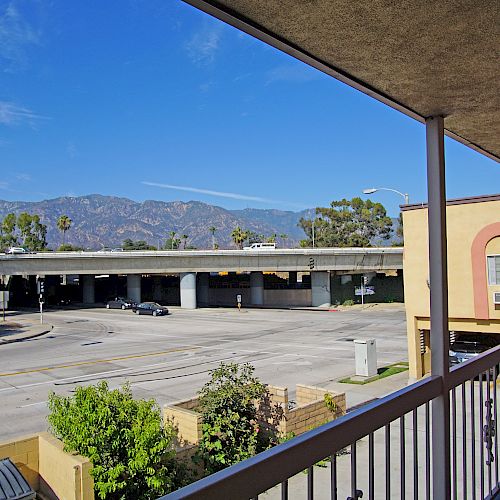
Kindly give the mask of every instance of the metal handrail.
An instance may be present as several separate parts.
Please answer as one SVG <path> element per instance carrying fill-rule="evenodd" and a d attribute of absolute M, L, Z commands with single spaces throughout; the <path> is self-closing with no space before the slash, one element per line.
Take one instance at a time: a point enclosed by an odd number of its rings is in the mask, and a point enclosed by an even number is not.
<path fill-rule="evenodd" d="M 162 498 L 175 500 L 189 498 L 218 499 L 226 497 L 231 498 L 237 491 L 238 497 L 252 498 L 291 477 L 326 457 L 331 456 L 342 449 L 442 394 L 500 363 L 500 346 L 474 358 L 453 369 L 446 378 L 443 384 L 443 377 L 433 376 L 429 377 L 366 405 L 342 417 L 303 434 L 291 440 L 189 485 Z"/>

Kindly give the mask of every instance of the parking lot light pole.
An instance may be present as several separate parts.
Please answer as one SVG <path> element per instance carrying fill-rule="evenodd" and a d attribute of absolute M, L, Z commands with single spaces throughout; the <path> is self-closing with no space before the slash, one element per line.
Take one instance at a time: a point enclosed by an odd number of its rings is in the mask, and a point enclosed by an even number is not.
<path fill-rule="evenodd" d="M 409 197 L 408 193 L 403 193 L 397 190 L 390 188 L 368 188 L 363 190 L 363 194 L 372 194 L 376 192 L 381 190 L 394 192 L 400 195 L 404 198 L 406 206 L 407 205 L 409 204 Z"/>

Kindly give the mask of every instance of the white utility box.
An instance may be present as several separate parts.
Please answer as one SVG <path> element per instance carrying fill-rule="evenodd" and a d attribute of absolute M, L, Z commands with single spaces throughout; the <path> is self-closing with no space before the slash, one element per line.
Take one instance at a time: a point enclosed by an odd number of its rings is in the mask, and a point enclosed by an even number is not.
<path fill-rule="evenodd" d="M 377 367 L 376 344 L 375 339 L 357 339 L 354 340 L 355 350 L 355 360 L 356 376 L 371 377 L 377 375 Z"/>

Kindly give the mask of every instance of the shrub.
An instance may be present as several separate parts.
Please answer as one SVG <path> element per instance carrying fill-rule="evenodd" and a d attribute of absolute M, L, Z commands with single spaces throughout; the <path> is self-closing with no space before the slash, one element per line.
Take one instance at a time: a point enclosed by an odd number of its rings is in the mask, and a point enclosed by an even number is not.
<path fill-rule="evenodd" d="M 345 306 L 352 306 L 356 303 L 351 299 L 348 299 L 344 301 L 342 305 Z"/>
<path fill-rule="evenodd" d="M 256 403 L 263 400 L 267 392 L 266 387 L 253 375 L 254 367 L 249 364 L 240 365 L 231 363 L 223 363 L 218 367 L 210 372 L 211 378 L 202 388 L 199 392 L 199 406 L 197 410 L 203 415 L 202 436 L 199 446 L 197 457 L 203 460 L 206 472 L 210 474 L 252 456 L 269 447 L 270 443 L 269 437 L 259 428 Z"/>
<path fill-rule="evenodd" d="M 63 441 L 66 451 L 76 452 L 90 459 L 93 465 L 91 472 L 94 482 L 96 495 L 102 499 L 152 499 L 183 486 L 187 480 L 186 469 L 176 462 L 173 444 L 175 434 L 171 425 L 163 426 L 160 410 L 154 400 L 134 400 L 129 386 L 125 384 L 121 389 L 109 390 L 107 383 L 103 381 L 95 386 L 77 387 L 73 396 L 63 397 L 50 392 L 48 404 L 50 412 L 48 419 L 53 434 Z"/>

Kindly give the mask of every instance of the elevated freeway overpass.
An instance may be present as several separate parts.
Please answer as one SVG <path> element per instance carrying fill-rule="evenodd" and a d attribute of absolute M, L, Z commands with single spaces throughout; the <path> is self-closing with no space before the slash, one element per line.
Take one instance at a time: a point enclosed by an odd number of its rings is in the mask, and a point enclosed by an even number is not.
<path fill-rule="evenodd" d="M 310 273 L 310 292 L 290 292 L 290 300 L 314 306 L 326 305 L 332 301 L 331 286 L 332 276 L 341 275 L 369 274 L 393 272 L 403 269 L 403 249 L 394 247 L 375 248 L 341 248 L 249 250 L 219 250 L 215 251 L 197 250 L 156 251 L 44 252 L 28 254 L 0 255 L 0 276 L 33 276 L 44 277 L 62 275 L 79 275 L 83 293 L 83 302 L 94 303 L 95 275 L 127 275 L 127 295 L 134 300 L 141 300 L 141 275 L 160 276 L 170 274 L 180 274 L 180 302 L 182 307 L 195 308 L 198 303 L 209 304 L 208 279 L 209 273 L 229 272 L 250 273 L 250 286 L 248 302 L 253 305 L 265 305 L 263 273 L 288 272 L 293 277 L 297 272 Z M 295 295 L 303 294 L 299 300 Z"/>

